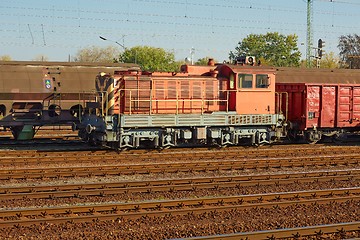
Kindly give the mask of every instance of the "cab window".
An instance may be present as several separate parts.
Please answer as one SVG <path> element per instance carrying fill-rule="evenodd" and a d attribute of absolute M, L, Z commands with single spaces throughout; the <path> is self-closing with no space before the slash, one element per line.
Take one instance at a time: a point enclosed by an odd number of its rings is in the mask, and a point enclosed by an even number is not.
<path fill-rule="evenodd" d="M 238 74 L 239 89 L 240 88 L 252 88 L 253 75 L 251 74 Z"/>
<path fill-rule="evenodd" d="M 270 84 L 268 75 L 263 74 L 259 74 L 257 75 L 256 76 L 256 88 L 268 88 Z"/>
<path fill-rule="evenodd" d="M 230 76 L 230 81 L 229 82 L 230 86 L 229 84 L 230 89 L 234 89 L 235 87 L 235 81 L 234 76 L 232 73 Z"/>

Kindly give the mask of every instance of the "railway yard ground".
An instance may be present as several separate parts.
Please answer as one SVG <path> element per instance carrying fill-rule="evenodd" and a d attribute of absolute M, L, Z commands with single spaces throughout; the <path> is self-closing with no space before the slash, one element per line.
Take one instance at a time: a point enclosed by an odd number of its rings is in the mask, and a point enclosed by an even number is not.
<path fill-rule="evenodd" d="M 309 145 L 281 145 L 254 147 L 211 148 L 152 150 L 132 150 L 120 152 L 88 147 L 69 132 L 57 140 L 53 135 L 40 137 L 29 143 L 14 143 L 4 136 L 0 139 L 0 234 L 2 239 L 222 239 L 354 239 L 360 237 L 360 163 L 359 146 L 354 144 L 340 145 L 323 144 Z"/>

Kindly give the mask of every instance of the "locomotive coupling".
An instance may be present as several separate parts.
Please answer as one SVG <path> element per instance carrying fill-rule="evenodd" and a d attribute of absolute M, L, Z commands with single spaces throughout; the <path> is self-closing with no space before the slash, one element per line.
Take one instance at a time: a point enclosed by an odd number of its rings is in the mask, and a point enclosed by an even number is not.
<path fill-rule="evenodd" d="M 95 129 L 96 131 L 96 127 L 91 125 L 92 124 L 87 124 L 86 128 L 85 129 L 88 134 L 91 134 Z"/>

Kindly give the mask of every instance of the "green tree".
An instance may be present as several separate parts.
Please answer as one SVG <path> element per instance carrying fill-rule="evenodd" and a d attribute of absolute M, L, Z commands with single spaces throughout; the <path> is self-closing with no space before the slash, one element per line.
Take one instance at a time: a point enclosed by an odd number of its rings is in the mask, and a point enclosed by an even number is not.
<path fill-rule="evenodd" d="M 4 55 L 0 56 L 0 61 L 12 61 L 12 59 L 10 55 Z"/>
<path fill-rule="evenodd" d="M 110 46 L 102 48 L 97 46 L 93 46 L 85 48 L 79 50 L 75 56 L 73 57 L 73 61 L 78 62 L 98 62 L 111 63 L 115 61 L 117 61 L 118 58 L 120 53 L 119 49 L 113 46 Z"/>
<path fill-rule="evenodd" d="M 230 51 L 229 56 L 230 60 L 233 61 L 242 56 L 255 56 L 256 59 L 263 59 L 262 65 L 283 66 L 289 66 L 296 67 L 300 65 L 300 58 L 301 54 L 297 46 L 298 36 L 294 34 L 292 35 L 285 35 L 274 32 L 273 33 L 261 34 L 251 34 L 238 43 L 238 45 L 235 49 L 235 51 Z"/>
<path fill-rule="evenodd" d="M 206 57 L 198 59 L 195 63 L 195 65 L 207 65 L 209 61 L 209 59 L 214 59 L 211 57 Z M 215 59 L 214 62 L 216 62 Z"/>
<path fill-rule="evenodd" d="M 322 59 L 320 61 L 320 68 L 340 68 L 340 61 L 339 57 L 335 56 L 335 54 L 334 52 L 330 52 L 323 55 Z"/>
<path fill-rule="evenodd" d="M 346 68 L 354 68 L 359 69 L 360 67 L 360 36 L 356 34 L 352 35 L 348 34 L 350 35 L 343 35 L 339 38 L 339 42 L 338 47 L 340 51 L 340 57 L 344 64 Z"/>
<path fill-rule="evenodd" d="M 126 63 L 134 63 L 139 64 L 142 70 L 149 71 L 161 71 L 172 72 L 179 71 L 181 63 L 175 61 L 174 53 L 165 51 L 164 49 L 147 46 L 136 46 L 129 49 L 125 49 L 125 50 L 120 56 L 119 61 Z"/>

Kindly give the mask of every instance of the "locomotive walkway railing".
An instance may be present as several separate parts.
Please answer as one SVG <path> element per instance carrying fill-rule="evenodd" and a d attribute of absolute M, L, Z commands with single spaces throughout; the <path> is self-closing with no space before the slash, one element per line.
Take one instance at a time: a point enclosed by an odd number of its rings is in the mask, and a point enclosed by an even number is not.
<path fill-rule="evenodd" d="M 188 93 L 173 94 L 176 96 L 170 97 L 161 97 L 152 91 L 142 91 L 138 89 L 122 89 L 120 94 L 116 97 L 117 107 L 115 108 L 115 112 L 119 112 L 131 114 L 136 114 L 140 113 L 144 114 L 167 113 L 179 114 L 180 113 L 200 113 L 202 114 L 217 111 L 229 111 L 229 100 L 230 90 L 221 91 L 220 96 L 215 95 L 213 91 L 206 92 L 204 91 L 200 94 L 194 94 L 190 97 Z M 162 89 L 162 91 L 172 91 L 169 89 Z"/>

